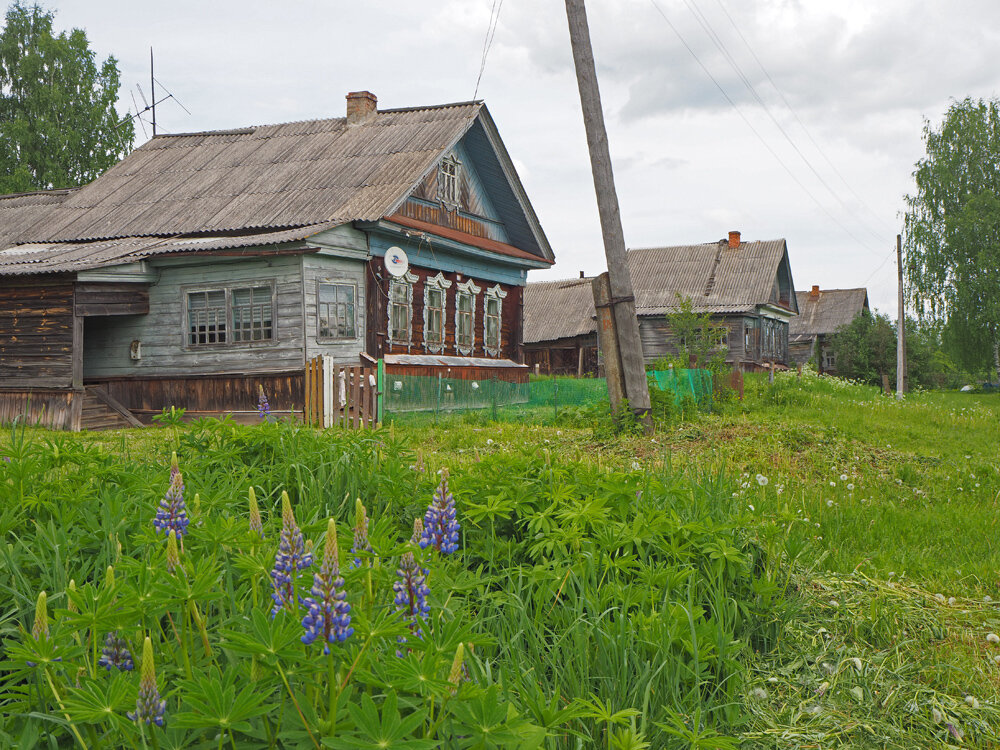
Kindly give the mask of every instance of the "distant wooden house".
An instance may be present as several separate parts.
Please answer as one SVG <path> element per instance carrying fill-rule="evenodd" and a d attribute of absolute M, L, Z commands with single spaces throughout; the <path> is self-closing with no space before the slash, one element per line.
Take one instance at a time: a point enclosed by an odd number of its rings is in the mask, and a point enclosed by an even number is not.
<path fill-rule="evenodd" d="M 19 415 L 59 428 L 74 429 L 134 417 L 145 422 L 167 405 L 187 408 L 191 414 L 245 413 L 253 410 L 258 386 L 263 386 L 277 414 L 302 408 L 305 363 L 320 353 L 355 366 L 361 358 L 384 358 L 389 372 L 448 373 L 450 377 L 526 379 L 527 368 L 520 364 L 522 293 L 528 270 L 551 266 L 553 254 L 490 115 L 482 102 L 378 111 L 374 95 L 358 91 L 347 96 L 347 117 L 222 131 L 156 136 L 98 179 L 82 188 L 0 197 L 0 422 Z M 386 254 L 396 261 L 408 255 L 408 267 L 387 268 Z"/>
<path fill-rule="evenodd" d="M 742 242 L 739 232 L 730 232 L 728 239 L 706 244 L 630 250 L 627 254 L 634 292 L 644 358 L 647 363 L 678 352 L 677 342 L 665 315 L 678 310 L 678 296 L 691 299 L 694 312 L 711 314 L 713 321 L 726 330 L 719 344 L 726 349 L 726 362 L 742 370 L 760 369 L 774 363 L 781 368 L 788 365 L 788 325 L 798 310 L 785 240 Z M 575 363 L 577 371 L 593 373 L 595 360 L 587 351 L 596 345 L 596 325 L 590 279 L 574 279 L 569 281 L 530 283 L 525 291 L 525 362 L 547 372 L 571 372 Z"/>
<path fill-rule="evenodd" d="M 815 284 L 810 291 L 796 291 L 799 314 L 790 324 L 789 350 L 792 362 L 797 366 L 813 360 L 820 373 L 837 375 L 836 358 L 830 340 L 837 329 L 850 324 L 855 317 L 870 309 L 866 288 L 820 290 Z"/>

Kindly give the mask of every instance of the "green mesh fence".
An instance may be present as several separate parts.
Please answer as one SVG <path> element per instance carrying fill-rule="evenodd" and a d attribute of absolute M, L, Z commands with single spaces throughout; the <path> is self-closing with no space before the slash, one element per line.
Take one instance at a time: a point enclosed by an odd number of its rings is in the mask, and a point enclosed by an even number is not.
<path fill-rule="evenodd" d="M 476 381 L 445 377 L 387 374 L 383 385 L 385 418 L 391 421 L 420 422 L 451 414 L 469 413 L 470 418 L 515 421 L 549 422 L 564 417 L 572 410 L 584 410 L 609 400 L 605 378 L 577 378 L 565 376 L 531 376 L 528 383 L 520 384 L 490 379 Z M 671 389 L 678 404 L 689 393 L 700 406 L 711 406 L 712 378 L 708 370 L 672 370 L 649 373 L 655 387 Z"/>

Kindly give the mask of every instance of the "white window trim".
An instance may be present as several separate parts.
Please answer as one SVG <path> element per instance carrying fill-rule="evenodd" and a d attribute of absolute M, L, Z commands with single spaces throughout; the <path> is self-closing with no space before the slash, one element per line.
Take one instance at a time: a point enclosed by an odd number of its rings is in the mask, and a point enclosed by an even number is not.
<path fill-rule="evenodd" d="M 396 344 L 405 345 L 408 349 L 412 344 L 413 292 L 413 285 L 420 278 L 408 271 L 400 278 L 391 278 L 387 303 L 387 345 L 391 346 Z M 393 297 L 393 289 L 398 286 L 406 288 L 409 312 L 406 335 L 406 340 L 392 338 L 394 334 L 392 319 Z"/>
<path fill-rule="evenodd" d="M 456 283 L 455 316 L 455 349 L 457 353 L 470 356 L 474 353 L 475 345 L 475 318 L 477 297 L 482 289 L 476 285 L 471 278 L 465 282 Z M 471 339 L 471 345 L 467 348 L 460 346 L 458 334 L 459 330 L 459 315 L 458 294 L 470 294 L 472 300 L 471 311 L 472 319 L 470 329 L 472 334 Z"/>
<path fill-rule="evenodd" d="M 447 280 L 440 271 L 436 276 L 425 279 L 424 286 L 424 304 L 423 308 L 424 336 L 424 349 L 430 353 L 440 353 L 444 350 L 446 313 L 447 307 L 447 290 L 453 285 L 453 281 Z M 429 321 L 428 313 L 429 305 L 429 293 L 433 290 L 440 290 L 442 294 L 441 341 L 435 344 L 428 343 L 426 334 Z"/>
<path fill-rule="evenodd" d="M 486 301 L 484 303 L 483 334 L 484 350 L 488 356 L 499 357 L 502 350 L 502 301 L 506 298 L 507 294 L 498 284 L 493 287 L 486 290 Z M 487 319 L 488 301 L 491 297 L 498 301 L 498 312 L 497 316 L 498 332 L 497 348 L 491 348 L 488 343 L 487 338 Z"/>
<path fill-rule="evenodd" d="M 453 209 L 458 207 L 461 201 L 461 175 L 462 163 L 453 153 L 443 158 L 438 168 L 437 191 L 437 197 L 438 201 L 448 208 Z M 448 195 L 445 185 L 444 167 L 447 164 L 454 166 L 454 195 Z"/>

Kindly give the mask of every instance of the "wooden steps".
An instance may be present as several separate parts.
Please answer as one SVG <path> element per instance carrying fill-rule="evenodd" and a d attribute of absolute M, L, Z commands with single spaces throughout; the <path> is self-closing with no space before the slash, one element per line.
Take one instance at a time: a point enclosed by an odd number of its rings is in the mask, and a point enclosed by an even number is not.
<path fill-rule="evenodd" d="M 144 426 L 132 414 L 113 398 L 100 386 L 87 386 L 85 390 L 81 418 L 81 429 L 95 431 L 102 430 L 119 429 Z"/>

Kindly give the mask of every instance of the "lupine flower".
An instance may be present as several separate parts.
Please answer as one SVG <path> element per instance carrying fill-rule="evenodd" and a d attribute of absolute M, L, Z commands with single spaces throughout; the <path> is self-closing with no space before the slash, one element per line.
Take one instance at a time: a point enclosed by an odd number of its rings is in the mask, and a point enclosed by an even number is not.
<path fill-rule="evenodd" d="M 43 639 L 48 639 L 50 633 L 48 621 L 47 602 L 47 595 L 45 591 L 41 591 L 36 601 L 36 607 L 35 616 L 32 628 L 32 636 L 36 642 Z"/>
<path fill-rule="evenodd" d="M 110 672 L 113 666 L 122 671 L 133 671 L 134 663 L 126 641 L 118 635 L 117 630 L 107 634 L 101 656 L 97 665 L 104 667 Z"/>
<path fill-rule="evenodd" d="M 352 553 L 356 554 L 360 552 L 373 552 L 368 538 L 369 522 L 367 515 L 366 509 L 359 497 L 356 502 L 356 507 L 354 533 L 354 539 L 352 549 Z M 361 567 L 362 563 L 361 558 L 355 557 L 352 563 L 354 567 Z M 371 561 L 367 561 L 369 565 Z"/>
<path fill-rule="evenodd" d="M 76 593 L 76 585 L 74 579 L 70 579 L 67 591 L 67 608 L 69 612 L 74 613 L 78 612 L 77 606 L 71 595 Z"/>
<path fill-rule="evenodd" d="M 106 584 L 109 589 L 114 589 L 116 584 L 115 574 L 113 566 L 108 566 L 106 569 Z"/>
<path fill-rule="evenodd" d="M 250 531 L 257 534 L 260 538 L 264 538 L 261 516 L 254 489 L 251 485 L 249 489 L 249 525 Z"/>
<path fill-rule="evenodd" d="M 171 529 L 167 541 L 166 566 L 167 571 L 170 575 L 174 575 L 178 567 L 180 567 L 180 561 L 176 533 L 173 529 Z"/>
<path fill-rule="evenodd" d="M 464 643 L 459 642 L 447 681 L 453 685 L 452 691 L 453 695 L 457 690 L 459 685 L 463 679 L 464 671 Z"/>
<path fill-rule="evenodd" d="M 283 525 L 280 537 L 279 546 L 271 576 L 274 588 L 273 597 L 272 617 L 283 608 L 291 612 L 296 609 L 298 600 L 295 593 L 294 579 L 298 572 L 310 566 L 312 562 L 312 556 L 306 549 L 302 534 L 296 523 L 287 492 L 282 492 L 282 519 Z"/>
<path fill-rule="evenodd" d="M 301 623 L 306 631 L 300 640 L 307 645 L 322 637 L 324 644 L 324 654 L 330 654 L 329 644 L 344 641 L 354 633 L 350 625 L 350 606 L 345 600 L 347 595 L 342 589 L 345 583 L 339 573 L 339 553 L 335 520 L 331 518 L 328 524 L 323 560 L 319 571 L 314 574 L 314 583 L 311 590 L 312 596 L 304 599 L 307 612 Z"/>
<path fill-rule="evenodd" d="M 424 526 L 423 519 L 418 517 L 414 519 L 414 529 L 410 541 L 415 545 L 419 546 L 421 539 L 424 535 Z"/>
<path fill-rule="evenodd" d="M 170 485 L 164 498 L 160 501 L 160 505 L 153 523 L 157 530 L 167 535 L 171 529 L 177 532 L 179 538 L 186 534 L 189 521 L 183 495 L 184 489 L 183 478 L 178 466 L 176 452 L 172 457 Z"/>
<path fill-rule="evenodd" d="M 443 472 L 441 483 L 436 491 L 424 517 L 424 531 L 419 543 L 421 548 L 432 546 L 442 554 L 450 554 L 458 549 L 459 532 L 460 526 L 456 520 L 456 512 L 453 497 L 448 488 L 447 479 L 447 472 Z"/>
<path fill-rule="evenodd" d="M 258 414 L 261 419 L 265 419 L 270 416 L 270 409 L 267 397 L 262 385 L 258 385 L 259 392 L 258 405 Z"/>
<path fill-rule="evenodd" d="M 143 646 L 140 684 L 136 707 L 136 711 L 127 713 L 128 718 L 137 723 L 153 724 L 162 727 L 164 723 L 164 714 L 166 706 L 166 701 L 160 697 L 156 682 L 155 667 L 151 639 L 146 636 Z"/>
<path fill-rule="evenodd" d="M 419 623 L 426 619 L 430 608 L 426 598 L 429 593 L 429 589 L 426 584 L 426 571 L 419 567 L 412 552 L 405 552 L 400 561 L 400 566 L 397 571 L 397 580 L 393 585 L 393 590 L 395 594 L 394 603 L 397 610 L 403 613 L 403 618 L 407 623 L 412 634 L 419 639 L 424 635 Z M 399 642 L 405 642 L 406 638 L 400 637 Z M 397 651 L 397 655 L 402 656 L 401 652 Z"/>

